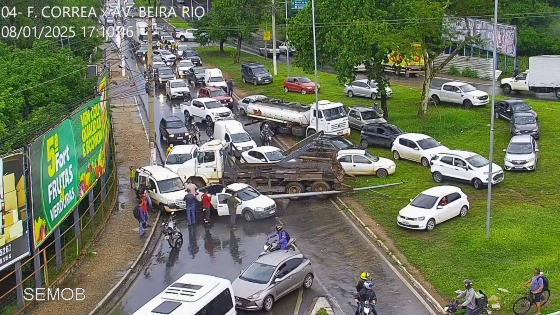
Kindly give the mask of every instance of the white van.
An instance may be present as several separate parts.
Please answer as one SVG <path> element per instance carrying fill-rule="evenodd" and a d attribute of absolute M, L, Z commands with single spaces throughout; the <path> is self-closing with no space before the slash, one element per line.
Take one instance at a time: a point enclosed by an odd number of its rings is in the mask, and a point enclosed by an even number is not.
<path fill-rule="evenodd" d="M 198 150 L 198 146 L 189 144 L 190 145 L 177 145 L 173 147 L 166 158 L 165 167 L 176 173 L 178 173 L 179 168 L 183 168 L 187 167 L 194 168 L 195 164 L 194 158 L 196 157 Z"/>
<path fill-rule="evenodd" d="M 214 139 L 226 141 L 231 151 L 233 145 L 236 150 L 236 156 L 241 157 L 241 152 L 249 150 L 258 147 L 256 143 L 244 129 L 242 123 L 238 121 L 234 120 L 225 120 L 221 121 L 216 121 L 214 124 Z"/>
<path fill-rule="evenodd" d="M 206 86 L 210 86 L 222 88 L 225 92 L 227 89 L 227 85 L 222 73 L 220 69 L 214 68 L 210 69 L 206 69 L 205 72 L 204 82 Z"/>
<path fill-rule="evenodd" d="M 187 273 L 180 278 L 151 300 L 134 313 L 134 315 L 162 314 L 179 315 L 216 314 L 231 315 L 236 315 L 234 295 L 231 284 L 229 280 L 207 275 Z"/>

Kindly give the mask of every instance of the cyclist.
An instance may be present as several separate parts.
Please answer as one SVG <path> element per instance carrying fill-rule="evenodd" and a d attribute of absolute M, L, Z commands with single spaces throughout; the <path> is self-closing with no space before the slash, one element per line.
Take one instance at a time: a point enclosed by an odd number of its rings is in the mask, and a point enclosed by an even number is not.
<path fill-rule="evenodd" d="M 465 299 L 462 303 L 457 306 L 459 308 L 466 308 L 466 310 L 465 315 L 473 315 L 476 308 L 475 291 L 472 287 L 472 281 L 467 279 L 468 280 L 464 280 L 464 284 L 466 290 L 461 292 L 455 299 L 459 299 L 464 298 Z"/>
<path fill-rule="evenodd" d="M 531 279 L 530 279 L 524 284 L 526 285 L 530 284 L 530 292 L 533 296 L 533 298 L 537 308 L 537 315 L 541 315 L 542 297 L 542 293 L 544 289 L 544 280 L 543 280 L 541 271 L 538 267 L 534 269 L 534 274 Z"/>

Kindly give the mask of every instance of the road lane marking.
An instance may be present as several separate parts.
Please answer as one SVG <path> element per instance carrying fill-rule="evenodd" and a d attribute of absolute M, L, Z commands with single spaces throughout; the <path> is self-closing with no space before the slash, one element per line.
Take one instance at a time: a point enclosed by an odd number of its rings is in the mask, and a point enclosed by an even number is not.
<path fill-rule="evenodd" d="M 302 299 L 303 293 L 303 288 L 300 287 L 298 291 L 298 296 L 294 311 L 293 315 L 297 315 L 299 314 L 299 310 L 301 306 Z"/>
<path fill-rule="evenodd" d="M 351 225 L 367 243 L 371 245 L 376 253 L 378 254 L 385 263 L 410 290 L 418 299 L 425 307 L 428 312 L 433 315 L 437 315 L 437 314 L 428 303 L 414 288 L 406 279 L 393 265 L 385 256 L 377 246 L 373 243 L 371 239 L 366 236 L 360 228 L 356 225 L 354 221 L 350 219 L 346 213 L 331 199 L 331 202 L 339 211 Z"/>

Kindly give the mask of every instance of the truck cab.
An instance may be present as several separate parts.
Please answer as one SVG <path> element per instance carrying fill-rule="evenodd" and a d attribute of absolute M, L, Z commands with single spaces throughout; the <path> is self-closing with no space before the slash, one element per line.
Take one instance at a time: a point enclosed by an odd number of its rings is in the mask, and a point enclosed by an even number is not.
<path fill-rule="evenodd" d="M 222 73 L 220 69 L 214 68 L 212 69 L 206 69 L 205 72 L 204 82 L 206 86 L 212 86 L 221 88 L 225 90 L 227 89 L 227 85 Z"/>
<path fill-rule="evenodd" d="M 199 147 L 194 160 L 194 163 L 190 163 L 185 167 L 178 167 L 177 172 L 181 178 L 185 181 L 189 179 L 198 187 L 202 187 L 212 183 L 218 183 L 223 176 L 224 166 L 224 150 L 228 144 L 224 141 L 216 139 L 205 143 Z"/>
<path fill-rule="evenodd" d="M 522 72 L 524 73 L 519 74 L 515 77 L 505 78 L 501 80 L 500 85 L 504 94 L 509 94 L 513 91 L 529 91 L 529 87 L 527 79 L 528 71 Z"/>
<path fill-rule="evenodd" d="M 316 112 L 316 104 L 310 104 L 311 107 L 309 125 L 306 131 L 307 136 L 317 132 L 316 128 L 318 119 L 318 125 L 319 131 L 322 131 L 326 134 L 342 135 L 348 138 L 350 135 L 350 129 L 346 112 L 342 103 L 337 103 L 326 100 L 320 100 L 318 103 L 318 107 L 319 113 Z"/>
<path fill-rule="evenodd" d="M 235 154 L 235 156 L 240 157 L 242 152 L 258 147 L 256 143 L 245 130 L 241 122 L 234 120 L 224 120 L 222 121 L 217 121 L 214 125 L 214 138 L 220 140 L 225 141 L 230 148 L 230 152 Z"/>

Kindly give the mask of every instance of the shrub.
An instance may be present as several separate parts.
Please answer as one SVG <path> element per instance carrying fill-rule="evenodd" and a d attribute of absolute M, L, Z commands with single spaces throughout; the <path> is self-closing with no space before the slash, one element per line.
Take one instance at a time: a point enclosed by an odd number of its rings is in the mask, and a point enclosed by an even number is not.
<path fill-rule="evenodd" d="M 448 74 L 453 75 L 461 75 L 461 71 L 457 68 L 456 69 L 455 65 L 451 65 L 448 71 Z"/>
<path fill-rule="evenodd" d="M 461 75 L 464 77 L 477 78 L 479 78 L 478 72 L 475 70 L 468 68 L 466 68 L 461 71 Z"/>

